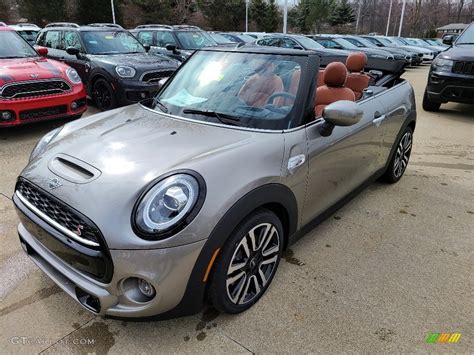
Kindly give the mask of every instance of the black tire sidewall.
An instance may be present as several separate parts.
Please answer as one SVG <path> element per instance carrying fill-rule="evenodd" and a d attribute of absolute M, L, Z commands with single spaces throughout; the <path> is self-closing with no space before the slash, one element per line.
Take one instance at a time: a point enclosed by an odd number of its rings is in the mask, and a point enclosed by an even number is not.
<path fill-rule="evenodd" d="M 383 180 L 389 183 L 395 183 L 399 181 L 403 176 L 408 166 L 409 162 L 408 160 L 407 166 L 400 176 L 396 177 L 394 173 L 394 166 L 396 158 L 396 150 L 401 141 L 406 133 L 410 131 L 412 138 L 412 146 L 413 144 L 413 131 L 411 127 L 406 127 L 398 140 L 396 141 L 395 150 L 388 166 L 387 170 L 383 176 Z M 411 152 L 410 150 L 410 154 L 409 159 L 411 156 Z"/>
<path fill-rule="evenodd" d="M 425 90 L 423 98 L 422 106 L 424 110 L 430 112 L 434 112 L 438 111 L 441 105 L 441 103 L 430 100 L 428 96 L 427 91 Z"/>
<path fill-rule="evenodd" d="M 95 81 L 93 85 L 92 92 L 92 98 L 94 102 L 98 109 L 102 111 L 109 110 L 114 108 L 117 107 L 117 102 L 114 91 L 110 84 L 104 79 L 100 78 Z M 105 86 L 110 93 L 111 97 L 111 103 L 110 107 L 106 108 L 100 107 L 97 105 L 96 96 L 95 98 L 96 87 L 99 83 Z"/>
<path fill-rule="evenodd" d="M 211 273 L 209 289 L 209 293 L 210 301 L 216 309 L 224 313 L 234 314 L 242 312 L 248 309 L 256 303 L 264 294 L 270 285 L 277 271 L 281 258 L 284 243 L 283 232 L 283 227 L 281 221 L 271 210 L 261 208 L 257 210 L 243 220 L 239 224 L 229 237 L 220 252 Z M 252 228 L 261 223 L 272 223 L 277 229 L 280 240 L 280 247 L 279 256 L 272 275 L 260 294 L 251 301 L 243 305 L 236 305 L 228 298 L 226 287 L 227 271 L 235 249 L 243 238 Z"/>

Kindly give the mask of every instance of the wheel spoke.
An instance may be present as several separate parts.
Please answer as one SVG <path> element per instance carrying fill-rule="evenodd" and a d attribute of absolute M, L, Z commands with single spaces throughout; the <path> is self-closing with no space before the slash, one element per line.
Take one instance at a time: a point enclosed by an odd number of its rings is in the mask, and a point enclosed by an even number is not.
<path fill-rule="evenodd" d="M 272 226 L 273 227 L 269 228 L 270 230 L 271 231 L 266 234 L 266 240 L 264 240 L 262 248 L 262 255 L 264 256 L 272 254 L 275 252 L 278 252 L 279 248 L 279 241 L 278 236 L 276 233 L 276 228 Z M 276 245 L 272 245 L 270 244 L 274 238 L 275 235 L 276 237 Z"/>
<path fill-rule="evenodd" d="M 255 228 L 251 230 L 250 230 L 248 234 L 248 236 L 251 242 L 252 251 L 256 251 L 257 250 L 256 239 L 255 232 Z"/>
<path fill-rule="evenodd" d="M 240 304 L 246 303 L 253 299 L 254 297 L 260 293 L 261 289 L 258 283 L 257 277 L 255 275 L 251 275 L 247 280 L 245 288 L 240 298 Z M 247 298 L 251 284 L 253 284 L 255 289 L 255 292 L 253 296 L 248 299 Z"/>
<path fill-rule="evenodd" d="M 242 272 L 231 278 L 227 279 L 226 284 L 228 295 L 232 302 L 237 303 L 239 299 L 239 297 L 244 287 L 248 282 L 247 275 L 243 270 Z M 230 291 L 230 287 L 237 282 L 238 280 L 239 282 L 232 292 Z"/>

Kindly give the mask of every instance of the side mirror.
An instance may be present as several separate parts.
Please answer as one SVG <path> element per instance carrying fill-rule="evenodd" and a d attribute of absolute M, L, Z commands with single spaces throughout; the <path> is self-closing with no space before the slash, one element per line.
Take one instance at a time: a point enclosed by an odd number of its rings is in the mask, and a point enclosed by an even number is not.
<path fill-rule="evenodd" d="M 143 46 L 146 52 L 149 52 L 151 48 L 152 47 L 148 44 L 143 44 Z"/>
<path fill-rule="evenodd" d="M 325 121 L 320 129 L 320 134 L 325 137 L 330 136 L 335 126 L 349 126 L 353 125 L 357 123 L 361 120 L 363 115 L 363 111 L 357 103 L 350 101 L 345 100 L 341 100 L 333 103 L 325 107 L 322 115 Z"/>
<path fill-rule="evenodd" d="M 75 56 L 77 57 L 80 53 L 80 50 L 78 48 L 74 47 L 67 47 L 66 49 L 66 53 L 70 55 Z"/>
<path fill-rule="evenodd" d="M 40 56 L 47 56 L 48 52 L 48 49 L 45 47 L 39 46 L 35 46 L 35 48 L 37 52 Z"/>
<path fill-rule="evenodd" d="M 166 44 L 165 48 L 169 51 L 172 51 L 174 55 L 175 54 L 180 54 L 180 51 L 177 50 L 176 45 L 172 44 Z"/>
<path fill-rule="evenodd" d="M 454 39 L 452 35 L 446 35 L 443 39 L 443 44 L 449 45 L 450 47 L 453 43 Z"/>
<path fill-rule="evenodd" d="M 294 46 L 293 49 L 299 50 L 303 50 L 303 47 L 299 46 Z"/>
<path fill-rule="evenodd" d="M 383 47 L 383 45 L 379 43 L 376 43 L 376 46 L 379 47 Z"/>

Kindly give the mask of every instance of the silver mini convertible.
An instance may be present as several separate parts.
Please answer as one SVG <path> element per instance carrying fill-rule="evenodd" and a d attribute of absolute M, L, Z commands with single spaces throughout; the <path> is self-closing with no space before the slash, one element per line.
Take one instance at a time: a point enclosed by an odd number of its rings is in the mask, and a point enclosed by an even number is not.
<path fill-rule="evenodd" d="M 71 122 L 49 133 L 38 142 L 26 167 L 18 179 L 13 199 L 20 219 L 18 230 L 22 247 L 39 267 L 68 294 L 93 313 L 103 316 L 137 318 L 150 317 L 167 318 L 197 313 L 206 301 L 222 312 L 237 313 L 248 309 L 265 293 L 275 275 L 283 250 L 311 227 L 323 220 L 370 182 L 380 178 L 392 183 L 400 180 L 408 163 L 416 117 L 414 95 L 411 86 L 396 73 L 378 73 L 357 101 L 338 100 L 325 106 L 321 116 L 315 115 L 319 58 L 314 52 L 266 47 L 243 47 L 238 49 L 208 49 L 195 52 L 166 83 L 154 99 Z M 325 76 L 330 77 L 328 65 Z"/>

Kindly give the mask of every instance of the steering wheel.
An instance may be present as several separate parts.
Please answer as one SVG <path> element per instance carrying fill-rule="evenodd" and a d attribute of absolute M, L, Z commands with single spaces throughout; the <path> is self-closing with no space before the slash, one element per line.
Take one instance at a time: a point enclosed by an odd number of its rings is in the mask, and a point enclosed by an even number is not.
<path fill-rule="evenodd" d="M 273 94 L 268 98 L 267 103 L 267 104 L 271 104 L 276 97 L 284 97 L 292 100 L 295 101 L 296 97 L 296 96 L 290 93 L 286 92 L 278 92 Z"/>

